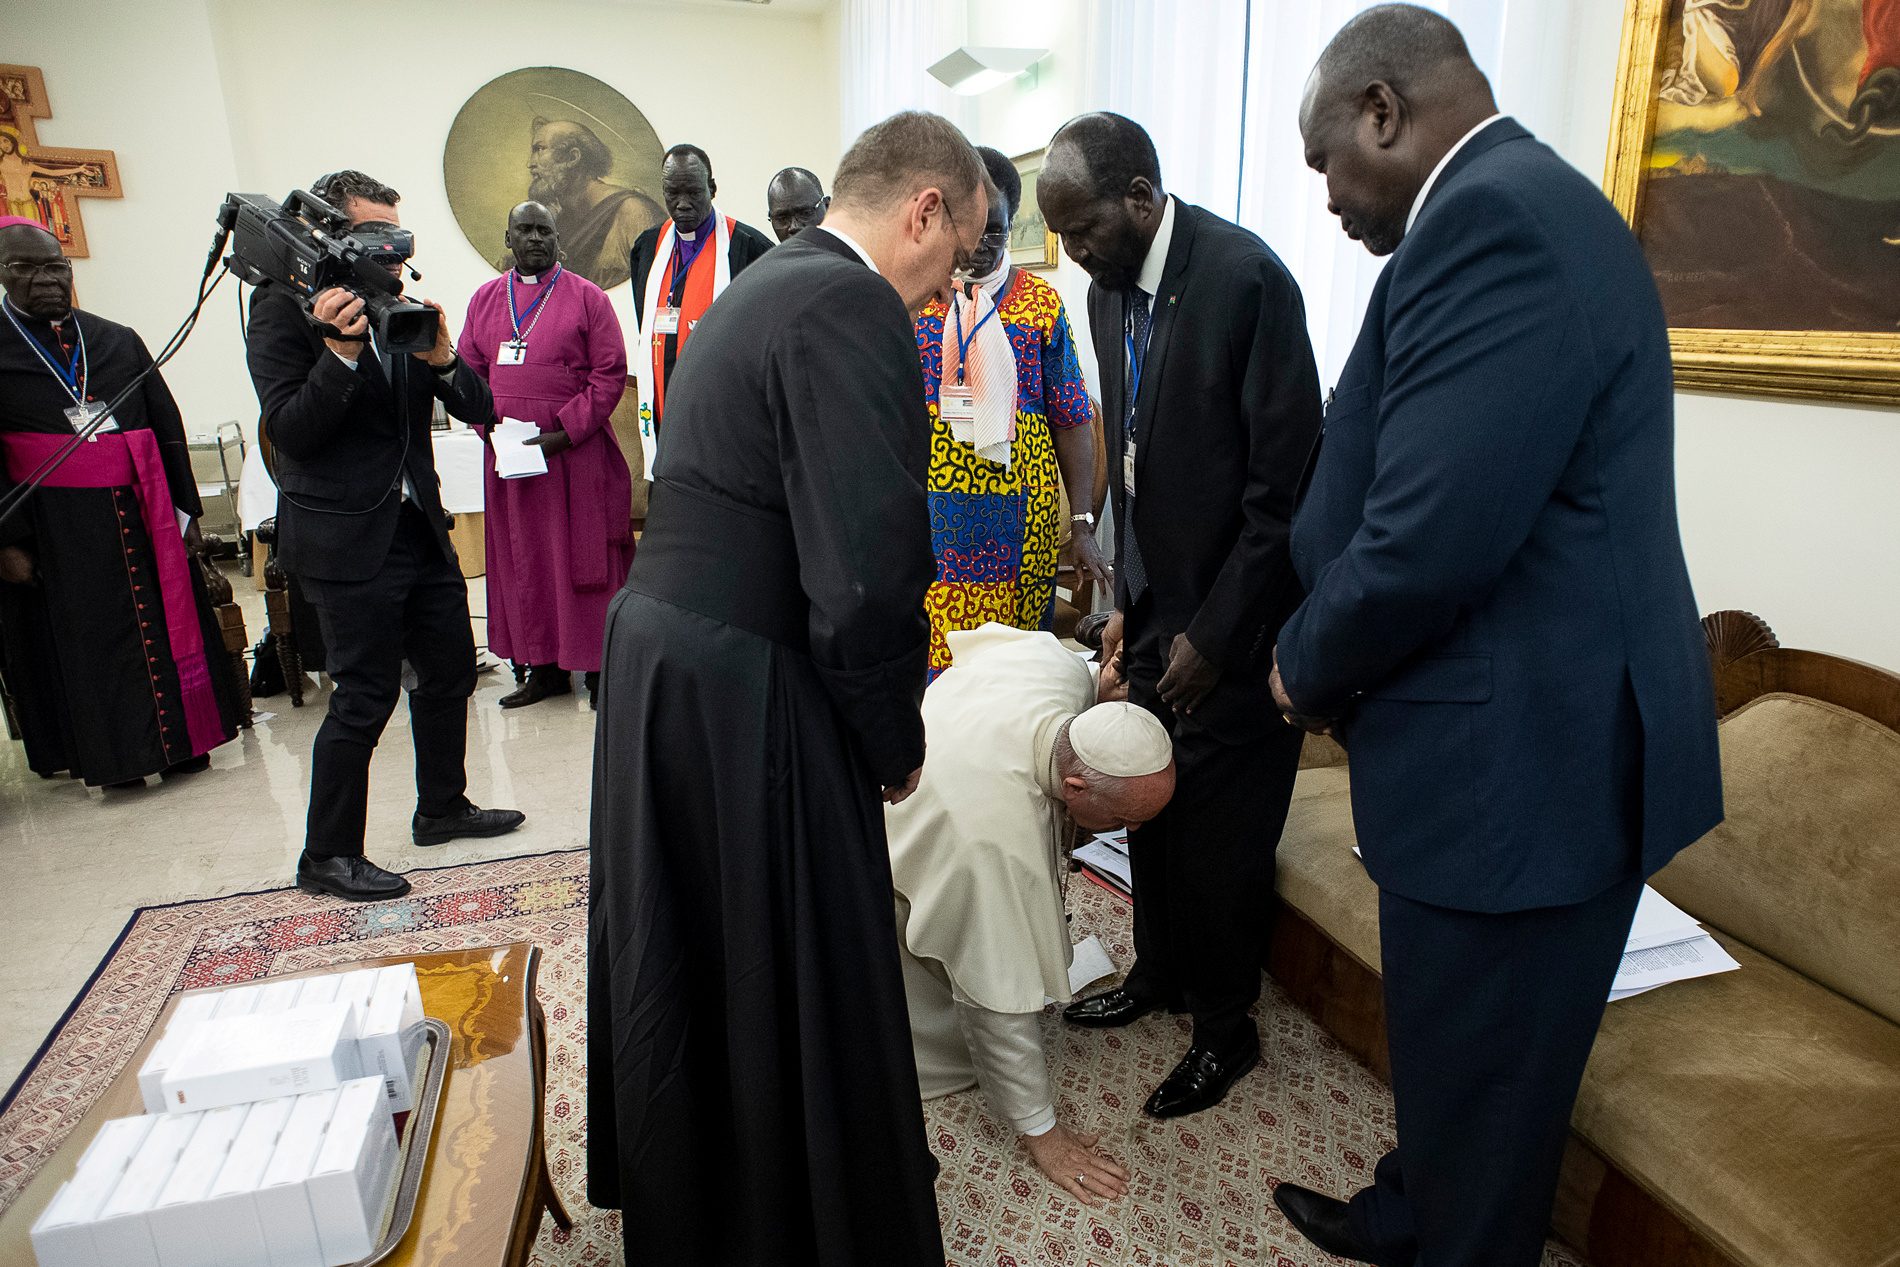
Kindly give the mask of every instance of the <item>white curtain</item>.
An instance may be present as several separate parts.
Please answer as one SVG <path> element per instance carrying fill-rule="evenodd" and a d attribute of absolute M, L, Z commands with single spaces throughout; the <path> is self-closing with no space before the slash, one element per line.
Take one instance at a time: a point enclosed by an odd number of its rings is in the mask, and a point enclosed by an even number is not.
<path fill-rule="evenodd" d="M 967 19 L 967 0 L 843 0 L 840 13 L 841 65 L 840 106 L 841 148 L 846 148 L 866 128 L 904 109 L 923 109 L 937 112 L 968 129 L 973 98 L 951 93 L 927 74 L 927 68 L 965 42 Z"/>
<path fill-rule="evenodd" d="M 1317 56 L 1341 26 L 1376 0 L 1095 0 L 1084 19 L 1085 109 L 1111 109 L 1143 123 L 1157 143 L 1166 188 L 1184 198 L 1260 233 L 1300 281 L 1323 384 L 1332 385 L 1354 341 L 1369 293 L 1383 263 L 1344 236 L 1326 206 L 1323 181 L 1306 167 L 1296 119 L 1304 85 Z M 1555 136 L 1561 125 L 1569 59 L 1563 47 L 1575 0 L 1422 0 L 1457 22 L 1495 89 L 1502 109 L 1542 135 Z"/>

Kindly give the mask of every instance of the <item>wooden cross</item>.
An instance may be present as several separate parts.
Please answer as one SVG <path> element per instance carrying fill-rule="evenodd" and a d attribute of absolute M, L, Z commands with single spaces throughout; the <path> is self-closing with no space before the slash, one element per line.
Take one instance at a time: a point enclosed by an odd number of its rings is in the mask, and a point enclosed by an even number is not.
<path fill-rule="evenodd" d="M 25 216 L 39 222 L 56 236 L 68 257 L 87 257 L 88 253 L 78 197 L 123 197 L 113 151 L 39 146 L 33 120 L 52 116 L 40 69 L 28 66 L 0 65 L 0 195 L 4 200 L 4 214 Z"/>

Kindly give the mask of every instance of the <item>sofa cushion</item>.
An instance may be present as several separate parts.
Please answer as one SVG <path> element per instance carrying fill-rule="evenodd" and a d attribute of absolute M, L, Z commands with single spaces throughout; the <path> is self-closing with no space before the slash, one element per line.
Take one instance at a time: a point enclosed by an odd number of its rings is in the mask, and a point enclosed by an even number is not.
<path fill-rule="evenodd" d="M 1739 1263 L 1792 1267 L 1893 1267 L 1900 1262 L 1900 1223 L 1891 1214 L 1900 1185 L 1900 1028 L 1727 936 L 1717 937 L 1742 965 L 1740 971 L 1676 984 L 1608 1006 L 1572 1120 L 1575 1131 L 1604 1157 Z"/>
<path fill-rule="evenodd" d="M 1702 921 L 1900 1024 L 1900 791 L 1900 735 L 1859 714 L 1814 699 L 1781 693 L 1761 696 L 1724 720 L 1720 728 L 1727 819 L 1653 878 L 1654 887 Z"/>
<path fill-rule="evenodd" d="M 1302 769 L 1297 777 L 1285 827 L 1277 853 L 1276 888 L 1280 898 L 1315 924 L 1368 967 L 1378 970 L 1380 963 L 1377 889 L 1353 849 L 1355 842 L 1347 769 L 1343 765 Z"/>

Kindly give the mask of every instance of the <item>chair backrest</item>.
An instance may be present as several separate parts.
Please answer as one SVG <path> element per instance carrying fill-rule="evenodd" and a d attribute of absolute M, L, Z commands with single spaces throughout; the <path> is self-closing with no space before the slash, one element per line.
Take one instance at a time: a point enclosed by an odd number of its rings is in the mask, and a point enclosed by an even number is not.
<path fill-rule="evenodd" d="M 1656 888 L 1694 916 L 1896 1023 L 1900 1023 L 1900 774 L 1900 675 L 1836 657 L 1779 647 L 1765 623 L 1732 611 L 1705 620 L 1717 675 L 1726 820 L 1652 879 Z"/>

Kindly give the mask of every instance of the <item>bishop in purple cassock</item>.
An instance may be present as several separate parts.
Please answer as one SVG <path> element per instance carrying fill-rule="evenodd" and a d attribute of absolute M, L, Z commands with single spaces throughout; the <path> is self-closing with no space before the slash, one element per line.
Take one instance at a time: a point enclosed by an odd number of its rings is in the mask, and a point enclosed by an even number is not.
<path fill-rule="evenodd" d="M 595 284 L 561 266 L 557 232 L 549 209 L 530 201 L 512 210 L 505 239 L 516 267 L 479 289 L 472 298 L 457 352 L 491 386 L 497 422 L 487 426 L 486 517 L 489 647 L 496 655 L 530 667 L 521 687 L 500 701 L 504 709 L 523 706 L 571 690 L 570 673 L 584 671 L 591 694 L 597 682 L 607 606 L 626 576 L 633 554 L 630 475 L 609 421 L 626 385 L 627 346 L 609 301 Z M 501 447 L 522 445 L 509 421 L 532 424 L 537 433 L 525 442 L 545 458 L 546 472 L 504 478 L 513 465 Z"/>

